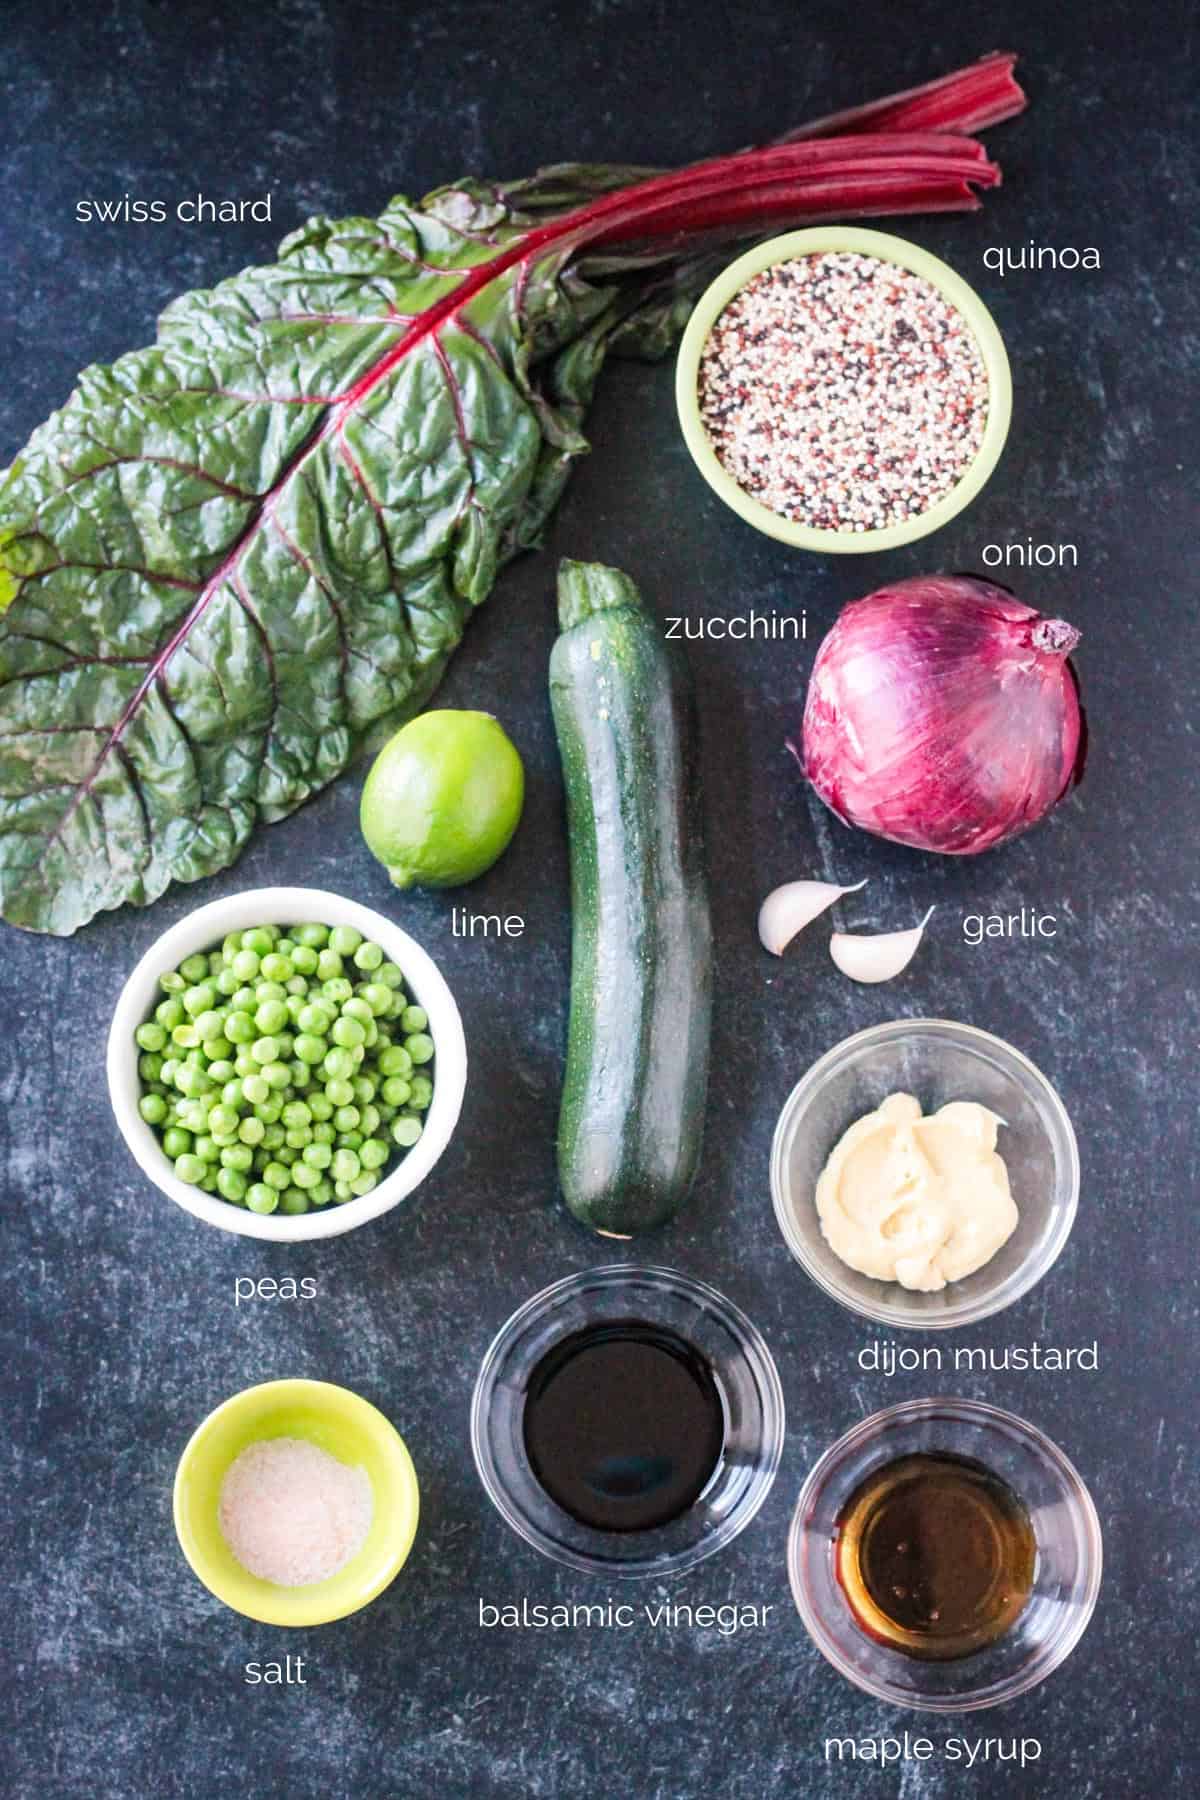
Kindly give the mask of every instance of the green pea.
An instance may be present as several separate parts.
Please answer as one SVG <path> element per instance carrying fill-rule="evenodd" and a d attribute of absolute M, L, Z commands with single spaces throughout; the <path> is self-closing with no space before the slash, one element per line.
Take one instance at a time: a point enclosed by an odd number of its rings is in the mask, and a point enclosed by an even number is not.
<path fill-rule="evenodd" d="M 353 1079 L 353 1096 L 355 1101 L 360 1107 L 369 1103 L 374 1099 L 376 1091 L 376 1083 L 369 1077 L 357 1074 Z"/>
<path fill-rule="evenodd" d="M 223 1026 L 222 1014 L 214 1009 L 208 1009 L 193 1018 L 194 1027 L 199 1039 L 202 1044 L 221 1035 Z"/>
<path fill-rule="evenodd" d="M 291 1166 L 292 1182 L 294 1187 L 303 1190 L 310 1190 L 318 1186 L 321 1180 L 321 1176 L 318 1169 L 301 1161 Z"/>
<path fill-rule="evenodd" d="M 164 1132 L 162 1142 L 163 1151 L 171 1161 L 177 1161 L 181 1156 L 190 1152 L 192 1145 L 192 1135 L 189 1131 L 178 1126 L 171 1126 Z"/>
<path fill-rule="evenodd" d="M 392 1125 L 391 1132 L 394 1142 L 402 1148 L 411 1148 L 418 1140 L 422 1133 L 421 1120 L 406 1114 L 397 1118 Z"/>
<path fill-rule="evenodd" d="M 161 1052 L 167 1044 L 167 1032 L 159 1022 L 146 1022 L 139 1026 L 135 1033 L 136 1042 L 144 1052 Z"/>
<path fill-rule="evenodd" d="M 180 1180 L 192 1185 L 198 1185 L 205 1175 L 205 1165 L 199 1156 L 186 1151 L 175 1159 L 174 1171 Z"/>
<path fill-rule="evenodd" d="M 309 1002 L 298 1015 L 297 1023 L 302 1033 L 323 1037 L 328 1031 L 335 1015 L 331 1008 L 318 1002 Z"/>
<path fill-rule="evenodd" d="M 401 1046 L 391 1046 L 382 1052 L 378 1060 L 379 1071 L 385 1076 L 407 1076 L 412 1071 L 413 1061 L 407 1049 Z"/>
<path fill-rule="evenodd" d="M 346 1080 L 352 1075 L 355 1064 L 352 1057 L 347 1049 L 335 1046 L 328 1051 L 322 1063 L 323 1072 L 328 1080 Z"/>
<path fill-rule="evenodd" d="M 336 1142 L 337 1133 L 331 1120 L 319 1122 L 312 1127 L 314 1142 L 332 1145 Z"/>
<path fill-rule="evenodd" d="M 256 1108 L 257 1115 L 267 1127 L 267 1136 L 264 1141 L 269 1149 L 282 1143 L 284 1128 L 279 1124 L 282 1102 L 273 1096 L 269 1101 Z M 278 1132 L 277 1136 L 271 1135 Z"/>
<path fill-rule="evenodd" d="M 367 1171 L 377 1171 L 385 1165 L 390 1155 L 389 1146 L 383 1140 L 373 1137 L 368 1137 L 358 1153 L 362 1168 Z"/>
<path fill-rule="evenodd" d="M 279 1052 L 277 1041 L 274 1036 L 263 1036 L 254 1041 L 250 1047 L 250 1053 L 255 1062 L 262 1066 L 277 1061 Z"/>
<path fill-rule="evenodd" d="M 206 1164 L 215 1163 L 219 1160 L 219 1147 L 214 1138 L 209 1132 L 205 1131 L 196 1135 L 192 1147 L 194 1154 Z"/>
<path fill-rule="evenodd" d="M 245 1172 L 251 1169 L 253 1162 L 253 1151 L 249 1145 L 243 1142 L 233 1144 L 220 1149 L 220 1162 L 223 1167 Z"/>
<path fill-rule="evenodd" d="M 390 1005 L 391 991 L 382 983 L 372 982 L 360 989 L 360 997 L 370 1009 L 373 1016 L 379 1017 L 386 1013 Z"/>
<path fill-rule="evenodd" d="M 270 1086 L 260 1072 L 245 1075 L 242 1082 L 243 1092 L 247 1101 L 256 1107 L 269 1101 L 271 1091 Z M 254 1064 L 256 1071 L 259 1065 Z"/>
<path fill-rule="evenodd" d="M 378 1177 L 374 1172 L 364 1171 L 350 1183 L 352 1192 L 355 1197 L 364 1197 L 378 1185 Z"/>
<path fill-rule="evenodd" d="M 209 1115 L 209 1128 L 214 1136 L 236 1134 L 239 1123 L 238 1113 L 232 1108 L 219 1103 Z"/>
<path fill-rule="evenodd" d="M 340 1134 L 337 1147 L 357 1153 L 361 1148 L 364 1141 L 364 1135 L 359 1128 Z"/>
<path fill-rule="evenodd" d="M 373 1135 L 377 1129 L 380 1122 L 380 1113 L 375 1105 L 368 1103 L 361 1108 L 360 1128 L 365 1138 Z"/>
<path fill-rule="evenodd" d="M 156 1094 L 145 1094 L 139 1102 L 139 1111 L 144 1121 L 152 1126 L 161 1124 L 165 1118 L 167 1111 L 167 1102 Z"/>
<path fill-rule="evenodd" d="M 351 1149 L 339 1148 L 332 1159 L 331 1172 L 336 1183 L 347 1183 L 356 1178 L 360 1172 L 361 1166 L 357 1154 Z"/>
<path fill-rule="evenodd" d="M 411 1088 L 409 1082 L 402 1076 L 394 1076 L 387 1079 L 384 1083 L 381 1091 L 384 1099 L 389 1106 L 403 1106 L 410 1100 Z"/>
<path fill-rule="evenodd" d="M 239 984 L 238 979 L 231 968 L 225 968 L 216 976 L 215 984 L 219 996 L 229 998 L 237 991 Z"/>
<path fill-rule="evenodd" d="M 293 928 L 292 937 L 299 945 L 319 949 L 327 943 L 329 935 L 328 928 L 320 923 L 313 922 L 303 924 Z"/>
<path fill-rule="evenodd" d="M 279 1210 L 283 1213 L 289 1215 L 298 1215 L 309 1211 L 309 1200 L 307 1195 L 293 1185 L 280 1196 Z"/>
<path fill-rule="evenodd" d="M 302 944 L 297 944 L 291 953 L 291 961 L 297 976 L 306 977 L 317 972 L 319 958 L 315 948 Z"/>
<path fill-rule="evenodd" d="M 336 977 L 324 981 L 321 990 L 323 998 L 332 1005 L 339 1008 L 352 997 L 354 992 L 352 984 L 343 977 Z"/>
<path fill-rule="evenodd" d="M 384 954 L 380 945 L 368 940 L 359 944 L 353 953 L 353 959 L 356 967 L 366 973 L 379 969 L 384 960 Z"/>
<path fill-rule="evenodd" d="M 216 988 L 210 983 L 205 981 L 186 990 L 182 997 L 184 1009 L 188 1016 L 194 1019 L 200 1014 L 209 1010 L 214 1006 L 217 999 Z"/>
<path fill-rule="evenodd" d="M 153 1053 L 145 1052 L 138 1058 L 138 1072 L 143 1082 L 149 1084 L 157 1082 L 161 1079 L 161 1072 L 163 1065 L 163 1057 Z"/>
<path fill-rule="evenodd" d="M 243 1201 L 246 1197 L 248 1185 L 243 1174 L 236 1169 L 222 1165 L 217 1172 L 217 1189 L 225 1199 L 235 1204 Z"/>
<path fill-rule="evenodd" d="M 232 1052 L 234 1047 L 224 1035 L 219 1035 L 211 1039 L 204 1041 L 199 1047 L 206 1059 L 219 1062 L 226 1061 Z"/>
<path fill-rule="evenodd" d="M 333 1184 L 334 1199 L 339 1203 L 344 1203 L 354 1198 L 353 1189 L 348 1181 L 338 1181 Z"/>
<path fill-rule="evenodd" d="M 245 1203 L 249 1210 L 257 1214 L 269 1214 L 275 1211 L 279 1203 L 279 1196 L 274 1188 L 264 1183 L 257 1183 L 249 1187 L 245 1199 Z"/>
<path fill-rule="evenodd" d="M 319 1141 L 312 1141 L 303 1150 L 302 1159 L 305 1164 L 315 1170 L 320 1171 L 329 1167 L 333 1156 L 332 1147 L 327 1143 Z"/>
<path fill-rule="evenodd" d="M 296 1057 L 307 1065 L 314 1065 L 321 1062 L 326 1052 L 326 1047 L 323 1039 L 313 1034 L 302 1031 L 296 1038 L 294 1049 Z"/>
<path fill-rule="evenodd" d="M 177 997 L 173 996 L 161 1002 L 156 1008 L 154 1016 L 157 1023 L 168 1033 L 175 1026 L 184 1022 L 186 1016 L 181 1002 Z"/>
<path fill-rule="evenodd" d="M 393 990 L 397 990 L 403 987 L 403 975 L 399 967 L 386 960 L 376 973 L 376 978 L 379 982 Z"/>
<path fill-rule="evenodd" d="M 422 1111 L 428 1108 L 431 1102 L 433 1094 L 433 1086 L 428 1077 L 418 1075 L 413 1077 L 411 1084 L 412 1090 L 409 1102 L 410 1108 L 415 1111 Z"/>
<path fill-rule="evenodd" d="M 257 1034 L 253 1016 L 245 1011 L 230 1012 L 225 1022 L 225 1035 L 235 1046 L 251 1043 Z"/>
<path fill-rule="evenodd" d="M 336 1020 L 332 1026 L 331 1035 L 335 1044 L 352 1049 L 363 1044 L 365 1039 L 365 1031 L 361 1022 L 355 1018 L 343 1015 Z"/>
<path fill-rule="evenodd" d="M 323 1092 L 313 1091 L 309 1095 L 307 1100 L 313 1119 L 317 1121 L 325 1121 L 331 1119 L 335 1106 Z"/>
<path fill-rule="evenodd" d="M 164 993 L 171 996 L 179 994 L 186 985 L 184 978 L 176 971 L 169 971 L 159 976 L 159 986 Z"/>
<path fill-rule="evenodd" d="M 254 1116 L 240 1120 L 238 1128 L 238 1136 L 243 1144 L 251 1147 L 261 1144 L 268 1126 L 260 1119 Z"/>
<path fill-rule="evenodd" d="M 360 1110 L 352 1105 L 344 1105 L 336 1109 L 333 1119 L 334 1126 L 338 1132 L 343 1135 L 354 1131 L 359 1125 L 361 1118 Z"/>
<path fill-rule="evenodd" d="M 291 1178 L 289 1167 L 277 1160 L 273 1160 L 267 1164 L 263 1172 L 263 1182 L 274 1189 L 281 1190 L 290 1185 Z"/>
<path fill-rule="evenodd" d="M 273 946 L 274 939 L 268 927 L 256 927 L 244 931 L 242 937 L 242 943 L 243 949 L 253 951 L 260 957 L 270 952 Z"/>
<path fill-rule="evenodd" d="M 293 1086 L 299 1090 L 306 1090 L 311 1084 L 314 1078 L 312 1067 L 299 1060 L 294 1060 L 288 1065 Z"/>
<path fill-rule="evenodd" d="M 226 1059 L 213 1059 L 208 1065 L 206 1072 L 210 1080 L 215 1084 L 222 1086 L 232 1081 L 235 1075 L 234 1064 Z"/>
<path fill-rule="evenodd" d="M 280 1093 L 290 1086 L 290 1071 L 287 1065 L 280 1061 L 275 1061 L 265 1065 L 262 1070 L 263 1076 L 271 1090 L 276 1093 Z"/>
<path fill-rule="evenodd" d="M 330 947 L 342 956 L 352 956 L 363 941 L 363 935 L 352 925 L 338 925 L 331 928 L 329 938 Z"/>
<path fill-rule="evenodd" d="M 309 1197 L 311 1204 L 315 1207 L 321 1207 L 330 1203 L 334 1196 L 333 1184 L 327 1180 L 322 1179 L 317 1186 L 309 1191 Z"/>
<path fill-rule="evenodd" d="M 266 1036 L 282 1031 L 290 1021 L 286 1004 L 278 1000 L 267 1000 L 258 1007 L 254 1015 L 254 1024 L 260 1034 Z"/>
<path fill-rule="evenodd" d="M 180 965 L 179 972 L 186 983 L 193 984 L 204 982 L 209 970 L 208 958 L 206 954 L 196 953 L 186 958 Z"/>
<path fill-rule="evenodd" d="M 320 950 L 318 957 L 317 974 L 322 982 L 342 976 L 343 964 L 341 955 L 331 948 Z"/>
<path fill-rule="evenodd" d="M 417 1032 L 406 1037 L 405 1046 L 414 1064 L 421 1065 L 427 1063 L 432 1059 L 434 1052 L 434 1045 L 432 1039 L 423 1032 Z"/>
<path fill-rule="evenodd" d="M 262 958 L 261 973 L 269 981 L 284 984 L 295 974 L 291 959 L 277 951 L 273 951 Z"/>
<path fill-rule="evenodd" d="M 184 1064 L 176 1072 L 175 1085 L 179 1092 L 189 1099 L 197 1099 L 206 1093 L 214 1091 L 214 1085 L 208 1075 L 189 1064 Z"/>
<path fill-rule="evenodd" d="M 201 1100 L 186 1102 L 184 1106 L 180 1108 L 180 1117 L 183 1124 L 190 1133 L 202 1133 L 206 1131 L 207 1123 L 207 1109 Z"/>
<path fill-rule="evenodd" d="M 171 1032 L 171 1042 L 180 1049 L 188 1049 L 195 1048 L 200 1041 L 194 1025 L 189 1022 L 175 1026 Z"/>

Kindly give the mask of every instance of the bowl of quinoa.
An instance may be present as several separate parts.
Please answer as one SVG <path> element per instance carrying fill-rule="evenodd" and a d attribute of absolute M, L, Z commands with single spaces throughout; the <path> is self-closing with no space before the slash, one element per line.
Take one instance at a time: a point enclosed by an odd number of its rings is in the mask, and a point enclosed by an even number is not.
<path fill-rule="evenodd" d="M 681 343 L 676 372 L 677 407 L 686 444 L 703 478 L 737 514 L 764 533 L 798 547 L 838 554 L 894 549 L 937 530 L 965 507 L 986 483 L 1003 449 L 1011 414 L 1011 378 L 1002 339 L 988 311 L 967 283 L 938 258 L 896 236 L 854 227 L 823 227 L 789 233 L 760 245 L 730 265 L 697 302 Z"/>

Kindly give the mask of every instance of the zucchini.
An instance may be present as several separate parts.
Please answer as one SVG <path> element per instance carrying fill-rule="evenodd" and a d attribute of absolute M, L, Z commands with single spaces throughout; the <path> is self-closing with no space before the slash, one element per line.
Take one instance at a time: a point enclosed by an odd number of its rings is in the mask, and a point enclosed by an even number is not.
<path fill-rule="evenodd" d="M 700 1155 L 708 1071 L 712 980 L 712 934 L 704 866 L 693 691 L 686 661 L 662 633 L 631 580 L 615 568 L 565 561 L 557 578 L 560 633 L 550 660 L 550 694 L 566 789 L 573 916 L 571 991 L 567 1054 L 558 1137 L 558 1170 L 565 1203 L 577 1220 L 599 1233 L 625 1237 L 653 1228 L 675 1215 L 692 1185 Z"/>

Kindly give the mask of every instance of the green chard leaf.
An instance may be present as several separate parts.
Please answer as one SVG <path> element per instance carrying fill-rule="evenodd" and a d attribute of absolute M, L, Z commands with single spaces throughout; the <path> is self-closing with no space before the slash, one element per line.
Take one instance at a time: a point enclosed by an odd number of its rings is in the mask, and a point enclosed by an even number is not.
<path fill-rule="evenodd" d="M 510 265 L 424 334 L 413 327 L 524 232 L 491 194 L 460 186 L 416 210 L 398 199 L 378 219 L 314 220 L 282 244 L 279 262 L 177 300 L 161 318 L 157 344 L 83 373 L 67 405 L 37 432 L 0 488 L 0 857 L 0 905 L 11 923 L 69 934 L 103 908 L 153 901 L 172 880 L 193 880 L 229 865 L 258 822 L 282 818 L 344 769 L 371 728 L 399 722 L 428 702 L 473 607 L 486 598 L 503 559 L 534 541 L 585 441 L 579 431 L 604 354 L 611 290 L 563 278 L 560 264 Z"/>
<path fill-rule="evenodd" d="M 193 881 L 230 865 L 257 824 L 283 818 L 339 773 L 367 742 L 423 707 L 504 560 L 534 543 L 585 443 L 582 424 L 606 353 L 659 356 L 672 344 L 720 246 L 819 215 L 975 206 L 973 189 L 999 180 L 981 145 L 954 132 L 1006 116 L 1023 102 L 1003 56 L 932 84 L 942 138 L 905 130 L 931 103 L 925 90 L 811 127 L 805 137 L 666 173 L 631 167 L 563 164 L 505 188 L 469 181 L 436 191 L 418 206 L 397 197 L 378 218 L 313 219 L 281 244 L 278 261 L 178 299 L 160 318 L 156 344 L 84 372 L 65 406 L 42 426 L 0 481 L 0 914 L 17 926 L 68 935 L 104 909 L 153 901 L 173 881 Z"/>

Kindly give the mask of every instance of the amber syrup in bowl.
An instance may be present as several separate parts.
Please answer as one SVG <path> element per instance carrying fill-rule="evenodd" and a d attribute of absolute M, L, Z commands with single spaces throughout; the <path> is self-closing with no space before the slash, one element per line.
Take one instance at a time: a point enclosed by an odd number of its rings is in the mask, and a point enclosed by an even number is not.
<path fill-rule="evenodd" d="M 914 1657 L 936 1660 L 969 1656 L 996 1642 L 1019 1618 L 1031 1595 L 1036 1561 L 1036 1542 L 1028 1511 L 1016 1492 L 981 1464 L 952 1454 L 918 1454 L 901 1457 L 874 1470 L 850 1497 L 837 1524 L 836 1573 L 856 1620 L 877 1641 Z"/>
<path fill-rule="evenodd" d="M 1081 1477 L 1064 1453 L 1034 1425 L 997 1407 L 962 1398 L 942 1397 L 902 1402 L 859 1421 L 818 1458 L 801 1488 L 788 1537 L 788 1573 L 799 1617 L 819 1650 L 842 1676 L 886 1704 L 940 1713 L 974 1712 L 1012 1700 L 1049 1676 L 1078 1645 L 1095 1608 L 1101 1582 L 1102 1544 L 1097 1513 Z"/>

